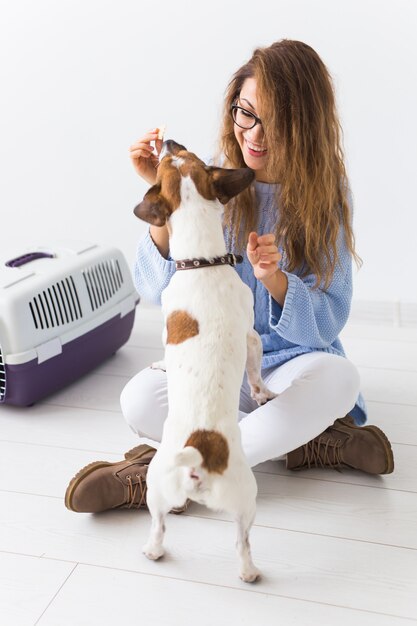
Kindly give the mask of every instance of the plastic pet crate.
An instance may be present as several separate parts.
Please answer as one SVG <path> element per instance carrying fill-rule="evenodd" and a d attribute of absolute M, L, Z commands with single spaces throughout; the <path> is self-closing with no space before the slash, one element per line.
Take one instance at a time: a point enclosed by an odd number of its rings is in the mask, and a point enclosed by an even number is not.
<path fill-rule="evenodd" d="M 67 244 L 35 248 L 25 253 L 0 259 L 0 403 L 19 405 L 30 405 L 82 376 L 111 355 L 128 340 L 134 323 L 135 309 L 139 297 L 134 287 L 129 269 L 122 253 L 117 248 L 74 242 Z"/>

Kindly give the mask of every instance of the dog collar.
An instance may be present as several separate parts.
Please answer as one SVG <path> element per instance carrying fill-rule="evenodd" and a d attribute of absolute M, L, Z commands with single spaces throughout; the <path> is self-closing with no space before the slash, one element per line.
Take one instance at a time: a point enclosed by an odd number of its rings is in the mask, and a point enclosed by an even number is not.
<path fill-rule="evenodd" d="M 176 262 L 176 269 L 179 270 L 194 269 L 213 266 L 218 265 L 229 265 L 234 266 L 238 263 L 243 262 L 243 257 L 240 255 L 236 255 L 229 253 L 220 257 L 216 257 L 209 259 L 201 258 L 178 260 Z"/>

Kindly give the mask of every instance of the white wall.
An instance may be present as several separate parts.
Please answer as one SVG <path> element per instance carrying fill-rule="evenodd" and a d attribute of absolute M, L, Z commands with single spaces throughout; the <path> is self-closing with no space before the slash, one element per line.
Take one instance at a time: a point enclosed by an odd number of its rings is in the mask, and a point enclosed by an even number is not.
<path fill-rule="evenodd" d="M 165 122 L 168 134 L 202 156 L 210 154 L 215 142 L 224 89 L 233 72 L 249 58 L 254 48 L 282 38 L 300 39 L 316 48 L 334 76 L 345 137 L 347 163 L 355 199 L 355 227 L 359 252 L 365 264 L 355 278 L 355 299 L 417 301 L 415 270 L 417 265 L 415 184 L 417 159 L 416 102 L 417 3 L 412 0 L 256 0 L 223 1 L 59 0 L 3 0 L 0 18 L 0 110 L 1 138 L 0 257 L 11 249 L 18 253 L 32 241 L 38 245 L 64 237 L 118 245 L 132 263 L 137 239 L 144 227 L 131 213 L 147 186 L 136 176 L 128 158 L 128 146 L 147 129 Z"/>

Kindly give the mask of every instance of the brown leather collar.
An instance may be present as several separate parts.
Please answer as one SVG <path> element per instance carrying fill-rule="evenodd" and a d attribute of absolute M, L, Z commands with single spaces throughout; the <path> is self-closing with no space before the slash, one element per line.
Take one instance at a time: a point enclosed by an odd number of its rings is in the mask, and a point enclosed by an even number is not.
<path fill-rule="evenodd" d="M 215 257 L 211 259 L 200 258 L 179 260 L 176 261 L 176 269 L 179 270 L 194 269 L 213 266 L 218 265 L 229 265 L 234 266 L 238 263 L 240 263 L 243 261 L 243 257 L 240 255 L 236 255 L 229 253 L 225 255 L 220 257 Z"/>

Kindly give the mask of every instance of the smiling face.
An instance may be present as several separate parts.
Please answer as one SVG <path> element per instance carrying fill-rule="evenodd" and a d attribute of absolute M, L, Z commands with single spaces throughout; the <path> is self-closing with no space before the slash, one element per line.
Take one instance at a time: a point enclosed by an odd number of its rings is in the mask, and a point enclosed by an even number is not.
<path fill-rule="evenodd" d="M 244 160 L 247 166 L 255 171 L 255 176 L 256 180 L 264 182 L 277 182 L 272 180 L 268 180 L 265 170 L 268 158 L 268 152 L 266 145 L 263 128 L 261 124 L 257 123 L 253 128 L 247 129 L 240 128 L 238 125 L 234 124 L 234 133 L 237 141 L 241 149 Z M 256 79 L 251 77 L 246 79 L 243 84 L 237 102 L 238 105 L 243 108 L 259 117 L 256 90 Z"/>

